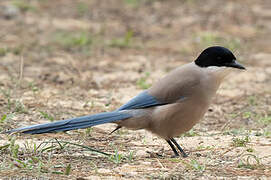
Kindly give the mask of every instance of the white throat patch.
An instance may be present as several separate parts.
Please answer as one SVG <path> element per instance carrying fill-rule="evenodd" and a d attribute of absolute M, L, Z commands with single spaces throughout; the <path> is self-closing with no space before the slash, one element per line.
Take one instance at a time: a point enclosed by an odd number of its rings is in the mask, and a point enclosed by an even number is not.
<path fill-rule="evenodd" d="M 223 79 L 224 78 L 228 75 L 233 71 L 233 68 L 227 67 L 209 66 L 211 67 L 208 67 L 206 68 L 207 72 L 219 77 L 219 78 Z"/>

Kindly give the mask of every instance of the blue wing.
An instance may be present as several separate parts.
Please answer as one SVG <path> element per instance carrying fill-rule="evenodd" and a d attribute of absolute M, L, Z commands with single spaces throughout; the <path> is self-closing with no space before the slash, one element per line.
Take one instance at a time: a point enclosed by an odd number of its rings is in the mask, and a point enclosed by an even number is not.
<path fill-rule="evenodd" d="M 154 97 L 147 92 L 147 89 L 129 101 L 125 104 L 121 106 L 118 110 L 136 109 L 152 107 L 153 106 L 162 105 L 166 103 L 164 103 L 159 101 Z"/>

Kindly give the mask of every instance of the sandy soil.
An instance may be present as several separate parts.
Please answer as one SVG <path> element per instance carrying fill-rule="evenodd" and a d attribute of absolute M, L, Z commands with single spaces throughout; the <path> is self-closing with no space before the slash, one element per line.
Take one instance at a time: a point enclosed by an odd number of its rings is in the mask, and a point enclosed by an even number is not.
<path fill-rule="evenodd" d="M 90 1 L 84 0 L 77 1 L 67 0 L 19 0 L 13 1 L 1 0 L 0 5 L 0 116 L 0 131 L 17 127 L 114 110 L 174 68 L 194 60 L 203 49 L 212 45 L 221 45 L 230 48 L 242 64 L 248 68 L 246 72 L 233 72 L 222 85 L 214 102 L 202 121 L 188 133 L 177 138 L 179 142 L 189 154 L 189 158 L 171 158 L 172 153 L 165 141 L 144 130 L 136 131 L 122 129 L 113 134 L 109 135 L 115 126 L 111 124 L 102 125 L 85 130 L 80 130 L 64 133 L 40 135 L 18 135 L 8 136 L 0 133 L 0 178 L 7 179 L 12 178 L 71 179 L 268 179 L 271 175 L 271 38 L 271 2 L 267 0 L 233 1 L 211 0 L 202 1 L 192 0 L 109 0 L 105 1 L 95 0 Z M 84 145 L 99 151 L 96 153 L 88 149 L 64 143 L 62 141 Z M 98 152 L 111 153 L 109 157 Z"/>

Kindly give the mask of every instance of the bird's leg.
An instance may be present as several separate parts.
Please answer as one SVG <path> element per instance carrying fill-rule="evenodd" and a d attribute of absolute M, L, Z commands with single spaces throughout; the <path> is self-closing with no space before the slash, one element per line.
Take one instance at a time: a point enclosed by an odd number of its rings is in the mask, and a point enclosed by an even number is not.
<path fill-rule="evenodd" d="M 169 139 L 172 141 L 170 142 L 173 142 L 178 149 L 179 149 L 183 156 L 184 157 L 188 157 L 188 156 L 180 146 L 176 141 L 174 138 Z"/>
<path fill-rule="evenodd" d="M 173 151 L 175 155 L 175 156 L 179 156 L 179 154 L 174 146 L 170 140 L 166 140 L 168 144 L 169 144 Z"/>
<path fill-rule="evenodd" d="M 123 127 L 118 125 L 113 131 L 108 134 L 110 135 L 121 128 Z"/>

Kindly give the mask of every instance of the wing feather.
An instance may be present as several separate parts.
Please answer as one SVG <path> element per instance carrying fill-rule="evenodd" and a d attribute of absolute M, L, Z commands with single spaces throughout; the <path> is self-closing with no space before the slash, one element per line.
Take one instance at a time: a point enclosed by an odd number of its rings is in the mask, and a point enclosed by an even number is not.
<path fill-rule="evenodd" d="M 120 111 L 120 110 L 137 109 L 147 108 L 149 107 L 161 105 L 166 104 L 166 103 L 161 102 L 157 100 L 154 96 L 150 95 L 147 90 L 146 90 L 142 92 L 135 97 L 133 98 L 125 104 L 121 106 L 118 110 Z"/>

